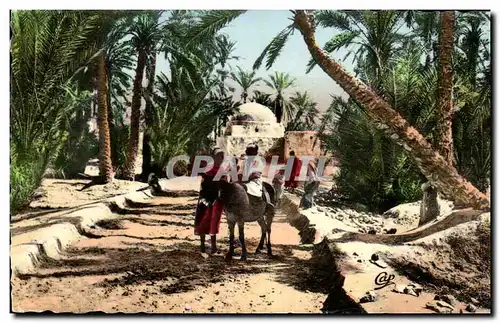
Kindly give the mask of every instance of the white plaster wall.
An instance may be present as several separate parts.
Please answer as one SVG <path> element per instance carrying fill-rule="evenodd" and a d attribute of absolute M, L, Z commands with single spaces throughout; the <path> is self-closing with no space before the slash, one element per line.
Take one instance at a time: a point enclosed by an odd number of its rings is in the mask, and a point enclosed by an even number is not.
<path fill-rule="evenodd" d="M 220 137 L 217 142 L 218 146 L 219 147 L 224 150 L 224 151 L 227 156 L 231 156 L 235 155 L 238 157 L 245 152 L 247 145 L 251 143 L 256 143 L 259 147 L 259 153 L 264 154 L 273 147 L 273 146 L 281 137 L 243 137 L 229 136 L 227 137 Z"/>
<path fill-rule="evenodd" d="M 284 137 L 285 130 L 283 124 L 269 124 L 263 123 L 254 122 L 241 125 L 232 125 L 231 130 L 231 136 L 236 137 L 256 137 L 279 138 Z"/>

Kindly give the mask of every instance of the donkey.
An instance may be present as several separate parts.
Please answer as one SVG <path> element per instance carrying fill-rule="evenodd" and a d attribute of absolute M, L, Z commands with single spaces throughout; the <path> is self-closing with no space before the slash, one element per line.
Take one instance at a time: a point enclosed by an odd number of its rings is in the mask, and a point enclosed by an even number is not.
<path fill-rule="evenodd" d="M 219 181 L 219 196 L 224 208 L 229 228 L 229 250 L 226 256 L 226 260 L 231 261 L 234 253 L 234 233 L 235 225 L 238 224 L 239 238 L 242 250 L 241 256 L 241 260 L 246 260 L 247 256 L 246 246 L 244 236 L 244 223 L 257 221 L 261 229 L 261 238 L 255 253 L 259 253 L 263 248 L 267 232 L 267 242 L 266 244 L 268 257 L 272 258 L 272 252 L 270 236 L 271 232 L 271 228 L 275 213 L 275 209 L 260 197 L 253 196 L 248 194 L 240 183 L 235 182 Z M 275 192 L 275 188 L 268 183 L 263 182 L 263 189 L 267 190 L 273 204 L 277 205 L 278 200 Z"/>

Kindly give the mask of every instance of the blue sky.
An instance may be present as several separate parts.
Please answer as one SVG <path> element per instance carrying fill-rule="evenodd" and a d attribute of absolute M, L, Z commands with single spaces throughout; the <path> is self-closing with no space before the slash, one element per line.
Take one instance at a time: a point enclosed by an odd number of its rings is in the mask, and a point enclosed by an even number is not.
<path fill-rule="evenodd" d="M 250 71 L 256 59 L 269 42 L 284 28 L 292 22 L 288 19 L 293 15 L 287 10 L 249 10 L 226 27 L 223 32 L 228 34 L 232 41 L 237 42 L 236 49 L 233 54 L 242 58 L 237 61 L 232 61 L 231 66 L 240 66 L 244 69 Z M 308 74 L 305 73 L 307 63 L 310 59 L 310 55 L 299 31 L 295 31 L 289 38 L 287 43 L 280 56 L 270 70 L 266 70 L 263 65 L 257 75 L 264 78 L 275 71 L 286 72 L 297 79 L 296 87 L 288 93 L 292 93 L 297 90 L 302 91 L 308 91 L 318 104 L 321 111 L 326 109 L 330 102 L 330 94 L 341 94 L 346 95 L 341 88 L 318 67 Z M 335 35 L 335 30 L 331 29 L 318 28 L 316 32 L 316 39 L 321 46 Z M 163 57 L 158 57 L 158 71 L 167 72 L 167 65 Z M 351 73 L 353 68 L 351 56 L 342 65 Z M 347 50 L 339 50 L 332 56 L 337 59 L 341 59 L 347 54 Z M 264 91 L 268 89 L 263 83 L 255 88 Z M 237 88 L 235 95 L 239 100 L 239 89 Z"/>

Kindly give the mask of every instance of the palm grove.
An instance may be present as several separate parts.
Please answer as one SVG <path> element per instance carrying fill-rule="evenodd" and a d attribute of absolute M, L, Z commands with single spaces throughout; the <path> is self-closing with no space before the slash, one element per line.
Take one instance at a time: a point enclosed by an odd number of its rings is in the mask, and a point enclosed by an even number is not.
<path fill-rule="evenodd" d="M 422 199 L 422 184 L 460 204 L 482 209 L 489 209 L 489 198 L 485 195 L 491 172 L 491 72 L 489 34 L 489 16 L 480 12 L 354 11 L 297 11 L 290 12 L 292 23 L 275 37 L 256 60 L 253 71 L 246 71 L 235 65 L 239 59 L 233 55 L 236 44 L 222 29 L 245 11 L 16 11 L 11 14 L 11 98 L 10 115 L 11 182 L 10 205 L 13 214 L 28 204 L 48 167 L 60 176 L 71 178 L 82 172 L 89 158 L 99 156 L 100 176 L 93 181 L 106 183 L 115 178 L 134 180 L 136 160 L 143 158 L 143 181 L 151 171 L 157 172 L 174 156 L 182 154 L 193 155 L 207 150 L 240 103 L 254 101 L 270 107 L 289 130 L 320 130 L 325 146 L 340 160 L 341 170 L 334 180 L 337 199 L 344 203 L 360 203 L 375 211 L 382 211 L 397 204 Z M 255 76 L 261 65 L 271 68 L 294 30 L 298 30 L 311 54 L 311 59 L 305 71 L 320 68 L 349 94 L 348 100 L 333 96 L 327 112 L 320 115 L 316 104 L 308 94 L 295 87 L 295 78 L 285 73 L 274 73 L 263 79 Z M 355 76 L 348 74 L 329 54 L 346 47 L 355 67 Z M 316 28 L 330 28 L 333 37 L 320 49 L 314 37 Z M 99 141 L 89 131 L 87 123 L 97 112 Z M 157 71 L 156 64 L 157 55 L 163 55 L 168 63 L 168 71 Z M 233 89 L 229 84 L 241 87 L 241 101 L 233 100 Z M 142 157 L 139 153 L 139 131 L 144 131 Z M 130 124 L 125 123 L 124 116 L 127 106 L 130 110 Z"/>

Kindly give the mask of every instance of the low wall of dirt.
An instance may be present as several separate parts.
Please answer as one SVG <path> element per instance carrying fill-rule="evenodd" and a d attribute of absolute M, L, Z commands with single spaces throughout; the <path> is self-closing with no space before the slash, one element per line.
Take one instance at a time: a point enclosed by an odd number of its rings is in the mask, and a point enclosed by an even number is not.
<path fill-rule="evenodd" d="M 37 218 L 26 217 L 18 220 L 11 224 L 10 262 L 13 275 L 32 273 L 46 258 L 59 259 L 61 253 L 72 244 L 88 234 L 88 229 L 94 226 L 98 221 L 114 219 L 120 216 L 115 210 L 124 208 L 129 205 L 138 204 L 154 197 L 153 193 L 149 187 L 145 190 L 133 192 L 62 211 L 57 211 L 43 215 L 43 223 Z M 191 195 L 200 189 L 200 178 L 183 177 L 174 179 L 168 180 L 161 180 L 160 184 L 165 193 L 174 196 Z"/>
<path fill-rule="evenodd" d="M 311 267 L 315 269 L 313 273 L 315 280 L 320 280 L 322 285 L 328 286 L 329 292 L 328 296 L 323 305 L 322 311 L 327 314 L 361 314 L 367 312 L 358 303 L 347 294 L 343 287 L 345 278 L 337 264 L 342 255 L 337 248 L 326 239 L 320 229 L 329 219 L 326 217 L 320 216 L 315 219 L 299 209 L 299 199 L 295 196 L 288 194 L 284 194 L 280 204 L 280 209 L 287 217 L 288 223 L 298 230 L 302 244 L 313 244 L 311 263 Z"/>

